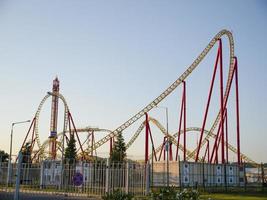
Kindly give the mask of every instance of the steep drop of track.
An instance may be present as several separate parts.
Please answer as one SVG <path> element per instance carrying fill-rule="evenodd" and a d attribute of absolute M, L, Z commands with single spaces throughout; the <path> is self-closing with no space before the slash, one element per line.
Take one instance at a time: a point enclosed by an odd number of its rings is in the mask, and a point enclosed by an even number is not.
<path fill-rule="evenodd" d="M 206 47 L 194 61 L 181 76 L 156 98 L 150 103 L 140 111 L 120 126 L 109 134 L 99 141 L 94 145 L 93 150 L 94 150 L 106 143 L 108 141 L 113 137 L 118 135 L 119 132 L 121 132 L 130 126 L 139 119 L 147 112 L 154 108 L 157 105 L 171 93 L 188 77 L 205 57 L 208 53 L 214 46 L 218 40 L 220 40 L 222 36 L 227 36 L 227 37 L 229 41 L 230 53 L 230 60 L 227 84 L 226 87 L 224 95 L 224 102 L 226 102 L 227 96 L 230 90 L 230 85 L 231 79 L 233 75 L 234 69 L 234 44 L 233 37 L 230 31 L 226 30 L 222 30 L 212 39 Z M 219 112 L 209 132 L 206 136 L 206 139 L 208 139 L 214 131 L 218 124 L 220 120 L 220 112 Z M 193 158 L 195 156 L 196 150 L 195 150 L 188 155 L 189 158 Z M 205 144 L 206 140 L 204 139 L 201 145 L 202 146 Z"/>

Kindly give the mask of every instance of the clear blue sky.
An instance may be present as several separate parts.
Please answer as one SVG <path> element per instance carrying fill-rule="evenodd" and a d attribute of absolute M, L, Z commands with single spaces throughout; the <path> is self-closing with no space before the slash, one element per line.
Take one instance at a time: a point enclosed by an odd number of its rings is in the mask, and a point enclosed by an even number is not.
<path fill-rule="evenodd" d="M 175 80 L 192 62 L 217 32 L 225 28 L 233 32 L 235 43 L 235 53 L 239 60 L 240 98 L 241 151 L 250 157 L 257 161 L 267 162 L 266 150 L 267 98 L 266 90 L 267 82 L 266 76 L 267 34 L 267 5 L 266 1 L 121 1 L 8 1 L 0 0 L 0 89 L 1 93 L 0 104 L 0 129 L 1 135 L 0 148 L 8 151 L 11 123 L 20 120 L 32 119 L 39 103 L 47 91 L 51 90 L 52 81 L 57 74 L 61 82 L 61 92 L 67 100 L 77 126 L 84 127 L 89 125 L 104 128 L 114 129 L 150 102 Z M 188 80 L 188 126 L 200 126 L 207 94 L 214 61 L 215 48 Z M 180 88 L 160 105 L 170 107 L 170 131 L 174 133 L 177 129 Z M 40 125 L 41 136 L 43 140 L 49 136 L 49 129 L 50 101 L 43 109 Z M 12 152 L 16 153 L 26 133 L 28 125 L 17 125 L 14 130 L 14 148 Z M 143 152 L 143 135 L 129 151 L 129 155 L 141 156 Z M 154 110 L 151 115 L 158 118 L 163 124 L 165 120 L 163 110 Z M 235 143 L 234 136 L 234 111 L 231 120 L 231 133 L 232 143 Z M 211 124 L 217 111 L 215 102 L 207 127 Z M 228 43 L 224 38 L 225 64 L 226 69 L 228 61 L 227 53 Z M 129 139 L 138 124 L 127 131 L 125 138 Z M 187 139 L 192 143 L 196 143 L 197 136 L 193 135 Z M 160 141 L 160 134 L 155 130 L 155 137 Z M 215 91 L 214 102 L 218 99 Z M 234 96 L 229 99 L 234 103 Z M 107 151 L 107 145 L 103 151 Z"/>

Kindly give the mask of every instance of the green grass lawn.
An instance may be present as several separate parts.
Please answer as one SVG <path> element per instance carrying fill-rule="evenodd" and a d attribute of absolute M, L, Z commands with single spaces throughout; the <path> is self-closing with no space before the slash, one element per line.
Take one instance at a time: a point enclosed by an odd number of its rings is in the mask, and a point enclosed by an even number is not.
<path fill-rule="evenodd" d="M 199 196 L 204 200 L 208 200 L 209 198 L 213 200 L 267 200 L 267 194 L 260 193 L 250 194 L 243 193 L 237 194 L 220 194 L 214 193 L 216 194 L 206 194 Z"/>

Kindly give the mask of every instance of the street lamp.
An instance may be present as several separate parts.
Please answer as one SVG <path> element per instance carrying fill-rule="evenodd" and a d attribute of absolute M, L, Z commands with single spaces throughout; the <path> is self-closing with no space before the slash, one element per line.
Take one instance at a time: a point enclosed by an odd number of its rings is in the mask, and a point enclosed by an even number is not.
<path fill-rule="evenodd" d="M 21 121 L 12 123 L 11 129 L 10 140 L 10 148 L 9 159 L 8 168 L 8 172 L 7 185 L 9 184 L 11 177 L 11 168 L 12 152 L 13 137 L 13 133 L 14 125 L 19 124 L 31 122 L 31 120 L 27 120 L 25 121 Z"/>
<path fill-rule="evenodd" d="M 160 106 L 156 106 L 157 108 L 161 108 L 165 109 L 166 119 L 166 126 L 167 140 L 165 144 L 165 149 L 167 153 L 167 187 L 169 187 L 169 138 L 168 123 L 168 107 Z"/>

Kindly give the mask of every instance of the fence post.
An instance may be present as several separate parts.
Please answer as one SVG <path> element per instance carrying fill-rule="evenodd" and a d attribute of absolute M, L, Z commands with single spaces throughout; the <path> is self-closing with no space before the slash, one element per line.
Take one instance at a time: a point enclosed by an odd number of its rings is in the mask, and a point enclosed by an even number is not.
<path fill-rule="evenodd" d="M 154 183 L 153 184 L 154 179 L 153 175 L 154 177 L 154 170 L 153 172 L 154 166 L 154 160 L 153 162 L 154 158 L 154 154 L 152 153 L 154 153 L 153 148 L 154 150 L 154 146 L 152 144 L 152 149 L 151 164 L 151 184 L 150 185 L 152 190 Z"/>
<path fill-rule="evenodd" d="M 178 165 L 179 169 L 178 167 L 179 173 L 179 183 L 180 193 L 181 191 L 182 188 L 180 187 L 182 187 L 181 176 L 181 167 L 180 160 L 180 156 L 178 156 Z"/>
<path fill-rule="evenodd" d="M 60 184 L 60 188 L 59 186 L 60 190 L 63 190 L 64 188 L 64 159 L 62 155 L 60 166 L 61 164 L 61 168 L 60 175 L 61 173 Z M 64 139 L 64 136 L 63 137 Z M 83 171 L 82 172 L 83 174 Z"/>
<path fill-rule="evenodd" d="M 105 192 L 108 193 L 109 191 L 109 172 L 110 162 L 108 157 L 107 159 L 106 169 L 106 173 L 105 188 Z"/>
<path fill-rule="evenodd" d="M 8 167 L 7 171 L 8 169 L 7 174 L 7 187 L 9 187 L 10 183 L 13 184 L 11 183 L 12 179 L 12 164 L 11 159 L 9 159 L 8 163 Z"/>
<path fill-rule="evenodd" d="M 127 160 L 126 166 L 126 170 L 125 185 L 125 191 L 127 195 L 129 192 L 129 163 Z"/>
<path fill-rule="evenodd" d="M 44 180 L 44 163 L 42 160 L 40 168 L 40 189 L 42 189 L 44 184 L 43 182 L 44 182 L 43 178 Z"/>
<path fill-rule="evenodd" d="M 247 181 L 246 168 L 246 164 L 244 161 L 244 182 L 245 192 L 247 189 Z"/>
<path fill-rule="evenodd" d="M 0 171 L 2 171 L 2 166 L 3 168 L 2 163 L 2 156 L 0 156 Z"/>
<path fill-rule="evenodd" d="M 262 191 L 264 191 L 264 166 L 262 162 L 261 165 L 261 172 L 262 186 Z"/>
<path fill-rule="evenodd" d="M 224 183 L 225 191 L 227 191 L 227 185 L 228 187 L 227 180 L 228 182 L 227 177 L 227 168 L 226 163 L 223 164 L 224 170 Z"/>
<path fill-rule="evenodd" d="M 146 186 L 145 195 L 148 195 L 149 194 L 150 182 L 150 178 L 149 180 L 150 174 L 150 166 L 149 161 L 147 161 L 146 166 L 146 174 L 145 172 L 146 176 Z"/>
<path fill-rule="evenodd" d="M 204 158 L 202 161 L 202 175 L 203 181 L 202 179 L 203 183 L 203 188 L 205 192 L 205 169 Z"/>
<path fill-rule="evenodd" d="M 23 157 L 21 152 L 20 150 L 18 157 L 17 173 L 16 174 L 16 184 L 14 196 L 14 200 L 19 200 L 19 195 L 20 179 L 20 172 L 22 160 L 22 156 Z"/>

